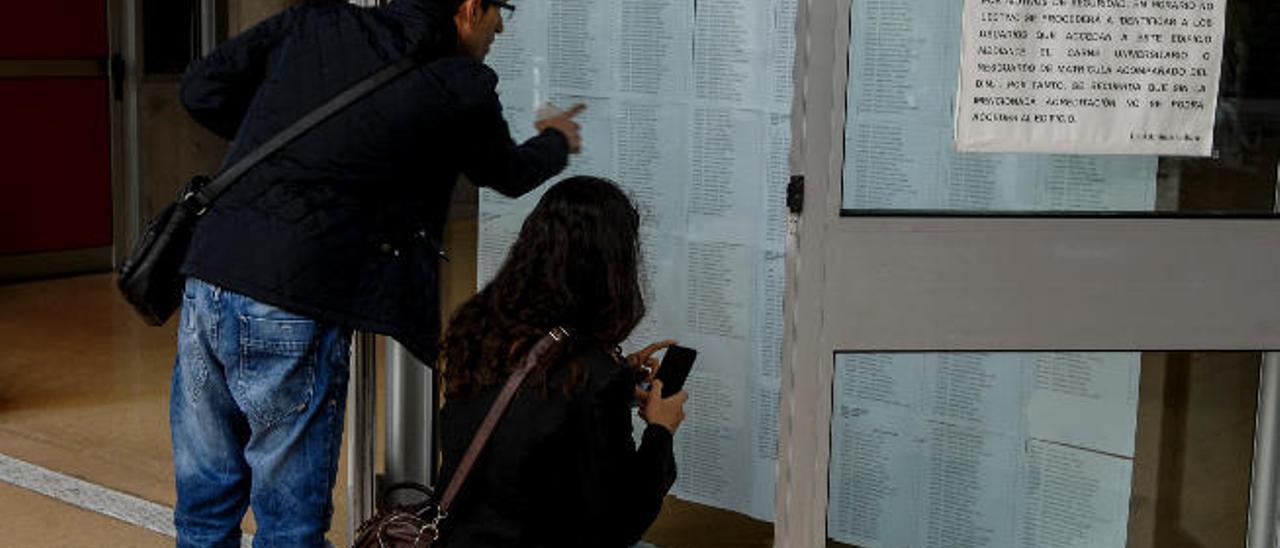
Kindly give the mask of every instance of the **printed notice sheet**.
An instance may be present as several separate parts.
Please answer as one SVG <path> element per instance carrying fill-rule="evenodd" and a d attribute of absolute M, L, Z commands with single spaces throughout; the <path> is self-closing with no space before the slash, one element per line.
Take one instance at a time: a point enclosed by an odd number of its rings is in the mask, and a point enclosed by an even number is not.
<path fill-rule="evenodd" d="M 1118 154 L 1210 156 L 1223 43 L 1226 0 L 965 0 L 959 94 L 956 111 L 956 145 L 963 151 L 1022 151 Z"/>
<path fill-rule="evenodd" d="M 576 120 L 582 125 L 583 147 L 560 178 L 576 175 L 602 176 L 618 182 L 638 206 L 642 216 L 643 279 L 649 313 L 623 348 L 631 352 L 652 341 L 674 338 L 700 352 L 687 386 L 686 420 L 675 438 L 678 475 L 674 496 L 772 521 L 778 444 L 778 415 L 785 264 L 785 187 L 789 174 L 791 85 L 796 0 L 697 0 L 622 0 L 522 0 L 519 13 L 497 39 L 487 62 L 501 75 L 499 87 L 505 116 L 517 141 L 532 136 L 535 110 L 546 101 L 563 108 L 580 101 L 589 106 Z M 480 197 L 479 282 L 488 282 L 500 266 L 524 219 L 547 186 L 515 200 L 483 190 Z"/>
<path fill-rule="evenodd" d="M 1011 211 L 1149 211 L 1155 208 L 1157 156 L 1014 154 L 956 152 L 955 141 L 955 108 L 963 0 L 852 0 L 846 120 L 843 209 Z"/>
<path fill-rule="evenodd" d="M 888 547 L 1062 547 L 1121 548 L 1125 547 L 1138 398 L 1139 354 L 1129 353 L 1098 353 L 958 354 L 844 354 L 837 357 L 833 401 L 827 535 L 840 542 L 869 548 Z"/>

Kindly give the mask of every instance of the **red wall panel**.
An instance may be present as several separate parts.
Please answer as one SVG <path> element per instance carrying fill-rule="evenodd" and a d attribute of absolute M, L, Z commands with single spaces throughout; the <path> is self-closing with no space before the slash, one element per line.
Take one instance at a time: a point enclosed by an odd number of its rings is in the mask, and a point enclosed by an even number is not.
<path fill-rule="evenodd" d="M 111 208 L 109 106 L 108 86 L 105 79 L 0 79 L 0 255 L 73 249 L 111 245 Z"/>
<path fill-rule="evenodd" d="M 100 58 L 107 56 L 107 43 L 106 2 L 102 0 L 43 0 L 25 1 L 9 0 L 4 2 L 4 14 L 0 18 L 0 59 Z"/>

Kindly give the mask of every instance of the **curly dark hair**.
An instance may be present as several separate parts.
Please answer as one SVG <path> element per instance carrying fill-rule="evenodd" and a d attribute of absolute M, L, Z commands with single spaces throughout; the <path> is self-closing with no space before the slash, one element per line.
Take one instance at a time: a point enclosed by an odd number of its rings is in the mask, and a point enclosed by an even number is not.
<path fill-rule="evenodd" d="M 544 378 L 551 365 L 586 345 L 601 345 L 609 351 L 627 337 L 645 315 L 645 304 L 640 286 L 639 213 L 616 183 L 595 177 L 578 176 L 564 180 L 548 190 L 525 221 L 517 239 L 494 279 L 455 313 L 443 338 L 440 364 L 447 397 L 465 397 L 505 379 L 527 350 L 552 327 L 563 326 L 572 331 L 571 342 L 544 358 L 531 375 Z M 572 370 L 564 391 L 570 392 L 584 380 L 581 364 L 571 363 Z"/>

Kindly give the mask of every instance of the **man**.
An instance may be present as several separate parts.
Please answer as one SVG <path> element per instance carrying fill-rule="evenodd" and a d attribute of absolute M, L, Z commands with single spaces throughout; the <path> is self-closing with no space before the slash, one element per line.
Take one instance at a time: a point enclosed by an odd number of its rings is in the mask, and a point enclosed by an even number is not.
<path fill-rule="evenodd" d="M 481 62 L 503 25 L 500 11 L 515 9 L 503 0 L 395 0 L 386 8 L 364 9 L 337 2 L 303 4 L 283 12 L 230 41 L 187 69 L 181 98 L 195 120 L 232 142 L 225 163 L 231 164 L 329 98 L 404 55 L 415 54 L 425 63 L 325 122 L 253 169 L 217 200 L 199 225 L 182 271 L 188 276 L 171 400 L 171 419 L 178 500 L 175 512 L 179 546 L 239 546 L 242 515 L 251 504 L 257 521 L 256 546 L 323 546 L 330 519 L 347 389 L 350 334 L 354 328 L 392 335 L 426 363 L 433 363 L 439 330 L 438 264 L 440 239 L 454 183 L 460 172 L 476 183 L 516 197 L 563 170 L 569 153 L 579 150 L 579 129 L 572 119 L 582 106 L 538 123 L 539 135 L 518 146 L 512 141 L 496 93 L 497 76 Z"/>

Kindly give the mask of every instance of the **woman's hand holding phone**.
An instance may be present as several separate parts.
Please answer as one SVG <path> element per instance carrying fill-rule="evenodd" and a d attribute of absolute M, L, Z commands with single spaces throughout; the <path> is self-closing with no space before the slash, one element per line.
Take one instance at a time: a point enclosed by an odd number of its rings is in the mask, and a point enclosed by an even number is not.
<path fill-rule="evenodd" d="M 683 407 L 688 397 L 687 393 L 682 390 L 667 398 L 662 398 L 662 381 L 654 378 L 651 388 L 641 401 L 640 416 L 649 424 L 656 424 L 662 426 L 674 434 L 685 418 Z"/>
<path fill-rule="evenodd" d="M 639 404 L 641 417 L 648 423 L 661 425 L 674 434 L 685 417 L 683 406 L 688 396 L 683 390 L 664 398 L 662 381 L 656 378 L 661 366 L 660 362 L 652 356 L 656 352 L 676 345 L 677 340 L 668 339 L 650 344 L 643 349 L 626 357 L 629 366 L 637 371 L 636 378 L 641 380 L 636 389 L 636 400 Z"/>
<path fill-rule="evenodd" d="M 626 356 L 626 363 L 632 368 L 634 377 L 637 381 L 636 402 L 642 402 L 652 380 L 660 365 L 659 361 L 651 355 L 656 352 L 678 343 L 673 339 L 668 339 L 650 344 L 641 350 Z"/>

